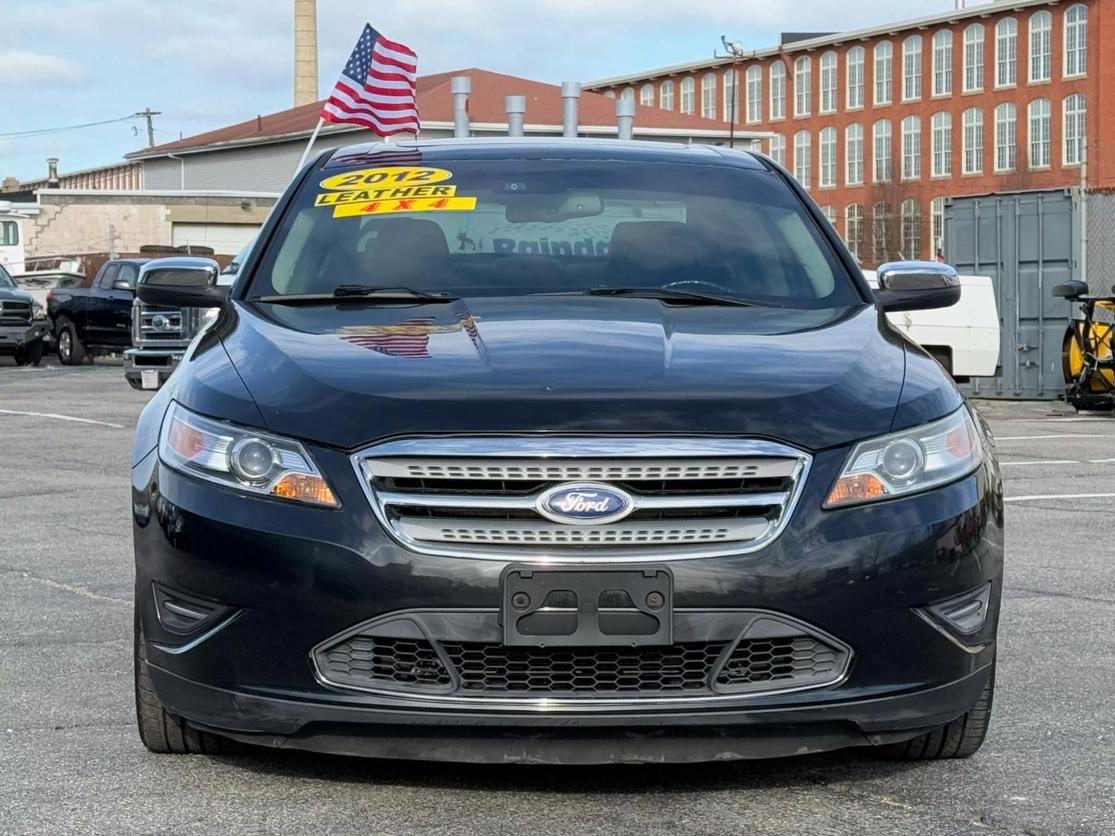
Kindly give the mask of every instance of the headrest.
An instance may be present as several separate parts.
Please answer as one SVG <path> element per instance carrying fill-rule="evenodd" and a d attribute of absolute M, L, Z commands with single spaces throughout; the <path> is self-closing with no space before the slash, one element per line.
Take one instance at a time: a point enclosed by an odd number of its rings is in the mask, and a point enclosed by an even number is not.
<path fill-rule="evenodd" d="M 400 282 L 406 284 L 426 278 L 423 274 L 432 269 L 436 270 L 443 269 L 450 252 L 444 233 L 439 225 L 433 221 L 408 218 L 393 218 L 382 221 L 378 226 L 376 239 L 369 249 L 369 269 L 376 282 Z"/>
<path fill-rule="evenodd" d="M 705 260 L 705 249 L 700 238 L 684 223 L 665 221 L 620 222 L 614 229 L 609 248 L 609 261 L 613 266 L 615 281 L 636 281 L 640 274 L 652 277 L 675 277 L 680 280 Z"/>

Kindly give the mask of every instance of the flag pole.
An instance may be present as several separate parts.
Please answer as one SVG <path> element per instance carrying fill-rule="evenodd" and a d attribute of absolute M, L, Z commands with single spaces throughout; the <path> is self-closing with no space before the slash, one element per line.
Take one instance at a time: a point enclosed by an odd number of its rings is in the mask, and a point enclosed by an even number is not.
<path fill-rule="evenodd" d="M 310 136 L 308 142 L 300 160 L 296 168 L 296 173 L 301 170 L 307 159 L 314 143 L 324 123 L 324 119 L 319 118 L 318 122 Z"/>

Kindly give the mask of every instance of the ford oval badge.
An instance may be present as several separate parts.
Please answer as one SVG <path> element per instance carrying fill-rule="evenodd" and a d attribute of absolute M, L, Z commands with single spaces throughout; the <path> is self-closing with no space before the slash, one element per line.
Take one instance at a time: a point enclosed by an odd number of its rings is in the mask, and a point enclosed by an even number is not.
<path fill-rule="evenodd" d="M 600 525 L 620 520 L 633 512 L 635 504 L 633 498 L 625 492 L 607 485 L 595 483 L 563 484 L 548 490 L 538 498 L 536 508 L 541 515 L 555 522 L 572 525 Z"/>

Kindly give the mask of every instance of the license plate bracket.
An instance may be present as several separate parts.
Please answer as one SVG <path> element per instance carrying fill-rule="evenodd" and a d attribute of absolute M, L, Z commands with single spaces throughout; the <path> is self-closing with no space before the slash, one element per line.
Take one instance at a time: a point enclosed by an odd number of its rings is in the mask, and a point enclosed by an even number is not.
<path fill-rule="evenodd" d="M 504 570 L 501 580 L 502 597 L 501 618 L 505 644 L 511 646 L 540 647 L 588 646 L 659 646 L 673 644 L 673 576 L 669 568 L 663 566 L 586 569 L 582 568 L 509 566 Z"/>

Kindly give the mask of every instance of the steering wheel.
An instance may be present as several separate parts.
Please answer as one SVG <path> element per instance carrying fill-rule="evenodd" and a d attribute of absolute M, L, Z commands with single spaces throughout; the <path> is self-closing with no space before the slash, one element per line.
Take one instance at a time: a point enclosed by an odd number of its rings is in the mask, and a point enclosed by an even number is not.
<path fill-rule="evenodd" d="M 694 279 L 671 282 L 664 285 L 664 289 L 684 289 L 687 287 L 702 288 L 710 288 L 720 293 L 731 295 L 734 294 L 732 290 L 717 283 L 705 280 Z"/>

